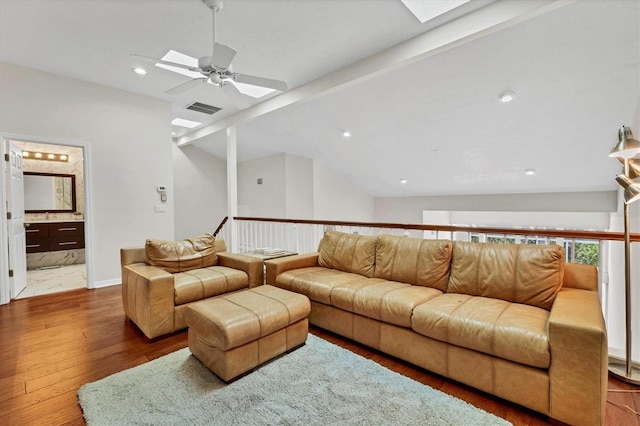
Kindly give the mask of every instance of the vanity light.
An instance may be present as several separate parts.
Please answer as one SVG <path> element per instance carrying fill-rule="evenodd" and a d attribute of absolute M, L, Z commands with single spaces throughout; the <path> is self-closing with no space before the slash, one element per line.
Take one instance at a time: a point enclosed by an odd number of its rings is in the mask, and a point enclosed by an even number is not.
<path fill-rule="evenodd" d="M 53 161 L 64 162 L 68 162 L 69 158 L 68 155 L 64 154 L 49 153 L 43 152 L 38 152 L 22 151 L 22 155 L 24 159 L 34 160 Z"/>

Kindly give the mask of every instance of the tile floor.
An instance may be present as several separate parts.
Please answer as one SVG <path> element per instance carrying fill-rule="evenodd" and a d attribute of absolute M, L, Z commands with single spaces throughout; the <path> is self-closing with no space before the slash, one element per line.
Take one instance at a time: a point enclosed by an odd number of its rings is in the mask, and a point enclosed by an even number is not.
<path fill-rule="evenodd" d="M 19 299 L 46 294 L 86 287 L 86 264 L 73 265 L 63 266 L 59 268 L 38 270 L 27 270 L 27 286 L 15 299 Z"/>

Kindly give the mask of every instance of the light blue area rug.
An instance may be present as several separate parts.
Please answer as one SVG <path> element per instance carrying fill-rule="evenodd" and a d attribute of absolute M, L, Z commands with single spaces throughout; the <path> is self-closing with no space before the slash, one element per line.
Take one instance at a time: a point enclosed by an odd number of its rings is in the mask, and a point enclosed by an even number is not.
<path fill-rule="evenodd" d="M 185 349 L 83 386 L 78 390 L 78 398 L 88 425 L 383 425 L 507 425 L 512 424 L 467 403 L 405 377 L 362 357 L 309 334 L 306 345 L 267 364 L 230 384 L 221 381 Z"/>

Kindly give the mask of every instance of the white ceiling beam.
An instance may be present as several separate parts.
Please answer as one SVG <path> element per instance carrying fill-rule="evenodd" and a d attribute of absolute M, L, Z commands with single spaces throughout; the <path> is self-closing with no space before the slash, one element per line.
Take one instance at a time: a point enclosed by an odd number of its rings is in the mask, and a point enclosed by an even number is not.
<path fill-rule="evenodd" d="M 392 47 L 283 93 L 277 96 L 196 130 L 177 139 L 179 148 L 188 145 L 199 139 L 218 132 L 232 126 L 236 126 L 282 108 L 329 94 L 333 92 L 357 83 L 395 70 L 460 45 L 573 3 L 576 0 L 501 0 L 484 7 Z"/>

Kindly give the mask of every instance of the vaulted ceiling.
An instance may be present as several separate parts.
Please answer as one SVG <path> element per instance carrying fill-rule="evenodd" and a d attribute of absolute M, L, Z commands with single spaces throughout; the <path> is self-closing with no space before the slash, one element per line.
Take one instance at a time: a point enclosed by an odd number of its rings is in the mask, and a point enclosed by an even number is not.
<path fill-rule="evenodd" d="M 132 53 L 161 58 L 170 48 L 195 57 L 211 54 L 211 13 L 200 0 L 0 0 L 0 60 L 166 100 L 172 103 L 174 116 L 202 122 L 205 130 L 227 120 L 237 126 L 239 161 L 285 152 L 315 159 L 375 196 L 518 193 L 615 190 L 619 163 L 607 157 L 621 125 L 640 126 L 640 4 L 638 0 L 527 1 L 540 8 L 493 30 L 477 34 L 397 65 L 381 63 L 375 59 L 406 55 L 406 40 L 447 29 L 485 10 L 504 11 L 519 1 L 476 1 L 423 25 L 397 0 L 227 0 L 217 19 L 217 40 L 239 50 L 233 62 L 234 71 L 288 81 L 290 91 L 240 112 L 217 87 L 208 84 L 175 97 L 163 92 L 189 78 L 140 62 Z M 178 143 L 191 143 L 224 159 L 226 147 L 224 131 L 210 134 L 200 129 L 197 140 L 187 129 L 175 128 Z M 183 109 L 194 100 L 223 108 L 212 116 Z M 290 93 L 297 101 L 263 114 L 260 106 L 275 104 Z M 509 89 L 517 95 L 511 103 L 500 103 L 497 95 Z M 144 65 L 150 73 L 142 78 L 131 72 L 132 67 Z M 358 70 L 353 64 L 366 59 L 370 69 Z M 348 71 L 360 77 L 344 85 Z M 323 90 L 314 89 L 314 82 L 323 82 Z M 535 175 L 525 175 L 524 169 L 535 169 Z M 349 139 L 342 136 L 344 129 L 351 132 Z"/>

